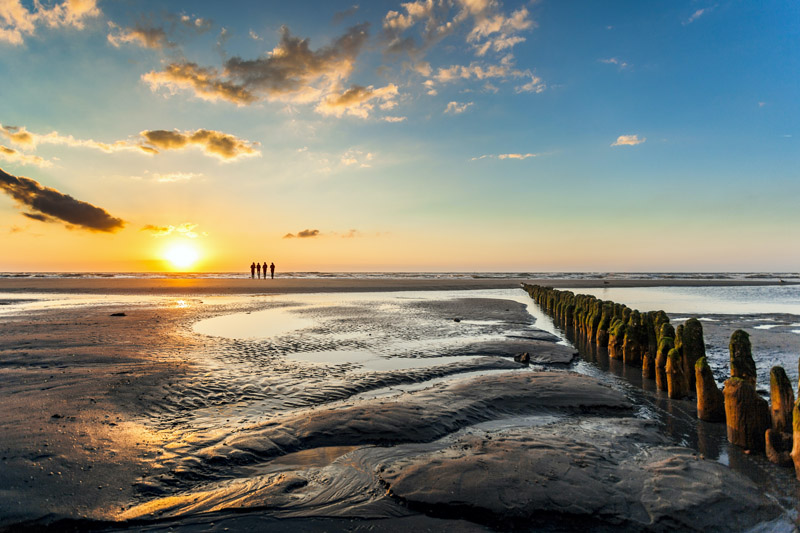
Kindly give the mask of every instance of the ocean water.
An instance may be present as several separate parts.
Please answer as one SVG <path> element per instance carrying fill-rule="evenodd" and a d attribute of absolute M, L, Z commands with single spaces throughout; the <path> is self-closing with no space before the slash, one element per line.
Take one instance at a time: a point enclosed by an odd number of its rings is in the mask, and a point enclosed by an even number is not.
<path fill-rule="evenodd" d="M 685 272 L 674 273 L 666 272 L 492 272 L 325 272 L 319 271 L 297 272 L 277 272 L 281 278 L 306 279 L 458 279 L 505 279 L 509 278 L 530 279 L 576 279 L 630 280 L 634 279 L 655 280 L 723 280 L 800 281 L 800 272 L 791 273 L 769 272 L 737 272 L 733 273 Z M 160 278 L 189 279 L 233 279 L 250 277 L 249 268 L 239 272 L 42 272 L 0 272 L 0 278 L 65 278 L 69 279 L 120 278 L 124 279 L 135 278 L 147 279 Z"/>

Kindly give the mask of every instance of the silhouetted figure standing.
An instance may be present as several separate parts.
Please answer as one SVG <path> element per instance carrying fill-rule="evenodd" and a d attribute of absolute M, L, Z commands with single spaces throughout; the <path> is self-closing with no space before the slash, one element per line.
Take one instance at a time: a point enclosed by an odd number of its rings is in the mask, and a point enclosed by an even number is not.
<path fill-rule="evenodd" d="M 268 268 L 268 264 L 264 260 L 263 267 L 264 279 L 266 279 L 267 272 Z"/>
<path fill-rule="evenodd" d="M 251 271 L 251 279 L 255 277 L 255 263 L 251 263 L 250 269 Z"/>
<path fill-rule="evenodd" d="M 274 279 L 274 275 L 275 267 L 274 263 L 271 263 L 270 266 L 271 279 Z"/>
<path fill-rule="evenodd" d="M 257 262 L 256 267 L 258 279 L 262 278 L 261 277 L 261 264 Z M 265 268 L 264 272 L 266 278 L 266 266 L 265 264 Z"/>

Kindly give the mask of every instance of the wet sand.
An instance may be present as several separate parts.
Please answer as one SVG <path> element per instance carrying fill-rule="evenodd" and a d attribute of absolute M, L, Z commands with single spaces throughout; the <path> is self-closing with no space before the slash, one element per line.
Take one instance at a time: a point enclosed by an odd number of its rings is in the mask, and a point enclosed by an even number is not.
<path fill-rule="evenodd" d="M 747 477 L 679 443 L 641 412 L 646 401 L 597 372 L 583 370 L 573 350 L 535 326 L 523 292 L 509 298 L 448 295 L 445 299 L 414 294 L 380 296 L 381 291 L 486 288 L 483 281 L 348 281 L 340 285 L 326 280 L 288 280 L 275 291 L 298 292 L 271 297 L 247 289 L 255 280 L 109 280 L 2 280 L 3 291 L 139 295 L 139 299 L 1 314 L 0 373 L 0 528 L 43 527 L 218 530 L 263 527 L 316 531 L 395 530 L 399 527 L 436 531 L 571 526 L 635 531 L 684 529 L 701 523 L 707 530 L 740 530 L 784 516 L 785 512 Z M 282 312 L 311 325 L 253 339 L 212 336 L 194 331 L 201 321 L 239 312 L 277 321 Z M 302 295 L 319 291 L 317 281 L 332 291 L 374 293 L 363 295 Z M 512 361 L 520 351 L 529 351 L 535 363 L 530 368 Z M 518 287 L 519 281 L 490 281 L 493 288 Z"/>
<path fill-rule="evenodd" d="M 154 294 L 177 295 L 234 294 L 272 294 L 322 292 L 373 292 L 431 290 L 466 290 L 516 288 L 522 283 L 535 284 L 560 288 L 565 287 L 588 288 L 621 287 L 704 286 L 745 286 L 776 285 L 776 281 L 756 280 L 662 280 L 644 279 L 640 280 L 592 279 L 579 280 L 523 279 L 518 277 L 482 279 L 478 277 L 474 279 L 291 279 L 279 277 L 275 279 L 141 279 L 99 278 L 95 279 L 7 278 L 0 279 L 0 292 L 5 292 L 111 294 Z"/>

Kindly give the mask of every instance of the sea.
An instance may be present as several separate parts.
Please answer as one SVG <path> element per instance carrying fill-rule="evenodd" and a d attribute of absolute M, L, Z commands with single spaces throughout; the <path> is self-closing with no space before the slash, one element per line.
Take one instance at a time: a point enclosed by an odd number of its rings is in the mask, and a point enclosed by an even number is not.
<path fill-rule="evenodd" d="M 337 272 L 303 271 L 301 272 L 279 272 L 280 278 L 305 279 L 477 279 L 494 279 L 585 280 L 709 280 L 774 281 L 800 282 L 800 272 L 789 273 L 767 272 L 582 272 Z M 95 278 L 146 279 L 172 278 L 177 279 L 227 279 L 250 278 L 250 271 L 238 272 L 0 272 L 0 278 L 48 278 L 91 279 Z"/>

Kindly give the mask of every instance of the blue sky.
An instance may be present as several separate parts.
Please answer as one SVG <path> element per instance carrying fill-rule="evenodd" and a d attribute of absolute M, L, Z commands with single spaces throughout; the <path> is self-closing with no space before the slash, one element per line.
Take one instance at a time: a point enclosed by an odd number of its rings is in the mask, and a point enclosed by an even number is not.
<path fill-rule="evenodd" d="M 0 107 L 0 168 L 7 173 L 0 198 L 0 244 L 13 252 L 0 259 L 1 270 L 146 270 L 158 268 L 166 248 L 182 241 L 197 247 L 202 258 L 197 268 L 229 271 L 259 253 L 291 270 L 798 270 L 800 229 L 800 155 L 797 126 L 800 115 L 800 5 L 790 2 L 625 2 L 438 0 L 407 2 L 109 2 L 80 0 L 33 3 L 7 0 L 0 7 L 0 73 L 7 82 Z M 12 180 L 27 176 L 59 201 L 44 207 L 37 186 Z M 104 211 L 87 220 L 85 203 Z"/>

